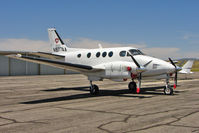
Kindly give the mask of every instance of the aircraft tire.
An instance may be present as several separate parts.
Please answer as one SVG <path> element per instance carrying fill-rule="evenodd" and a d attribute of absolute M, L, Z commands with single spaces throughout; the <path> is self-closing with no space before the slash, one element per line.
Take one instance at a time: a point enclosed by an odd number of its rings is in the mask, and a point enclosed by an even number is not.
<path fill-rule="evenodd" d="M 136 91 L 137 87 L 135 82 L 130 82 L 128 86 L 129 90 L 134 93 L 136 93 Z"/>
<path fill-rule="evenodd" d="M 97 85 L 92 85 L 92 89 L 90 86 L 90 94 L 93 95 L 98 95 L 99 93 L 99 89 Z"/>
<path fill-rule="evenodd" d="M 173 88 L 170 86 L 166 87 L 164 89 L 164 94 L 167 95 L 173 95 Z"/>

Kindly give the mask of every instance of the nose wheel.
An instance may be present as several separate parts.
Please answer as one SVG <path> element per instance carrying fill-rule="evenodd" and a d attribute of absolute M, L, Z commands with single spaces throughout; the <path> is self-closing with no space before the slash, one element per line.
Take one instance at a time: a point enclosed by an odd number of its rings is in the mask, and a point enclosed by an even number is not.
<path fill-rule="evenodd" d="M 98 95 L 99 93 L 99 87 L 98 86 L 94 84 L 93 86 L 92 81 L 90 81 L 90 86 L 91 84 L 90 89 L 90 94 L 93 95 Z"/>
<path fill-rule="evenodd" d="M 173 95 L 173 88 L 169 85 L 165 87 L 164 90 L 164 94 L 167 95 Z"/>

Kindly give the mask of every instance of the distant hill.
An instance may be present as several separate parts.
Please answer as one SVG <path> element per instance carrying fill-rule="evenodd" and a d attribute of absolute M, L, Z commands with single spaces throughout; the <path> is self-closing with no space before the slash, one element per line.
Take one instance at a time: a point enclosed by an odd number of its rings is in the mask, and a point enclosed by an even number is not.
<path fill-rule="evenodd" d="M 181 61 L 194 60 L 199 61 L 199 59 L 197 58 L 180 58 L 182 59 L 178 59 L 176 60 Z"/>

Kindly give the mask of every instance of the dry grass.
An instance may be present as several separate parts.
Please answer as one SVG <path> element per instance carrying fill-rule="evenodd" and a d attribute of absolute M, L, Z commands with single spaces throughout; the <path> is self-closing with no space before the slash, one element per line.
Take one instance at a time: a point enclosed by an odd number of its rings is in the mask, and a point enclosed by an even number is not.
<path fill-rule="evenodd" d="M 192 71 L 198 72 L 199 70 L 199 61 L 195 61 L 192 68 Z"/>

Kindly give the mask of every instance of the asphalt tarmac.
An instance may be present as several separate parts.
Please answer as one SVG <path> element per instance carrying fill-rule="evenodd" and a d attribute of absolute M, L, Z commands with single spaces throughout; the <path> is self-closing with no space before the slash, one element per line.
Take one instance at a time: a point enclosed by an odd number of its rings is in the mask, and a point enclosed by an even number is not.
<path fill-rule="evenodd" d="M 162 89 L 165 83 L 161 80 L 151 81 L 142 81 L 142 94 L 131 94 L 128 90 L 128 81 L 119 83 L 108 80 L 101 82 L 95 82 L 100 88 L 100 96 L 91 96 L 89 93 L 89 83 L 86 77 L 78 74 L 76 75 L 27 76 L 7 77 L 0 77 L 0 133 L 126 133 L 130 132 L 141 133 L 165 133 L 169 132 L 176 133 L 199 133 L 199 73 L 193 73 L 195 74 L 188 75 L 186 80 L 184 75 L 180 75 L 179 85 L 172 96 L 164 95 Z"/>

